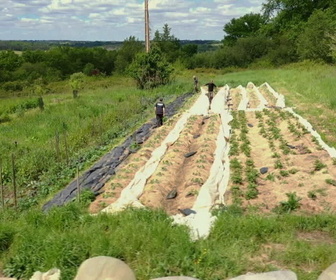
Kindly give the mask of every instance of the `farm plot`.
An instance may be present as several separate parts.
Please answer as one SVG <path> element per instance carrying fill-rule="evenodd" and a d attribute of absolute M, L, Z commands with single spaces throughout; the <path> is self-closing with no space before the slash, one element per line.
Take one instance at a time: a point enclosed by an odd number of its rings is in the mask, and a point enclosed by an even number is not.
<path fill-rule="evenodd" d="M 336 173 L 335 162 L 326 151 L 321 148 L 316 139 L 299 122 L 293 115 L 286 111 L 273 109 L 264 109 L 263 111 L 249 112 L 240 111 L 234 113 L 234 120 L 232 124 L 231 148 L 230 152 L 231 170 L 231 176 L 226 199 L 228 204 L 237 203 L 245 208 L 253 207 L 263 212 L 275 211 L 280 212 L 287 212 L 298 209 L 304 212 L 313 213 L 336 209 L 334 203 L 336 192 L 335 183 Z"/>
<path fill-rule="evenodd" d="M 158 167 L 145 186 L 144 192 L 140 198 L 141 203 L 148 207 L 160 208 L 162 207 L 170 214 L 177 214 L 179 209 L 188 208 L 192 208 L 200 188 L 208 178 L 211 165 L 214 160 L 214 154 L 220 122 L 218 115 L 204 116 L 193 116 L 189 118 L 187 123 L 178 140 L 168 148 Z"/>
<path fill-rule="evenodd" d="M 182 210 L 189 209 L 194 214 L 204 208 L 209 214 L 216 203 L 233 204 L 239 205 L 245 209 L 252 209 L 266 213 L 273 211 L 280 213 L 295 210 L 310 213 L 335 210 L 336 186 L 336 160 L 320 145 L 320 141 L 285 107 L 283 96 L 275 92 L 267 83 L 258 88 L 250 82 L 246 88 L 241 86 L 231 89 L 227 87 L 222 88 L 214 99 L 210 109 L 204 88 L 192 108 L 158 129 L 128 160 L 120 166 L 116 175 L 105 187 L 105 191 L 91 206 L 91 211 L 96 212 L 110 203 L 103 211 L 110 212 L 119 211 L 128 206 L 161 208 L 171 215 L 182 213 L 186 215 Z M 206 203 L 198 208 L 198 201 L 203 199 L 204 195 Z M 223 147 L 218 149 L 220 143 L 224 143 Z M 208 191 L 203 192 L 204 185 Z M 215 175 L 210 173 L 215 170 Z M 229 157 L 224 156 L 229 153 Z"/>

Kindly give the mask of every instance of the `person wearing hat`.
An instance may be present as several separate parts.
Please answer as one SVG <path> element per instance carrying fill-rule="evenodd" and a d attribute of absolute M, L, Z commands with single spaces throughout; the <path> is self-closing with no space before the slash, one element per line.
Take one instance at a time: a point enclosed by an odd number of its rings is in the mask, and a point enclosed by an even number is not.
<path fill-rule="evenodd" d="M 159 127 L 163 125 L 163 117 L 165 113 L 165 104 L 163 102 L 163 98 L 160 98 L 158 102 L 155 105 L 155 110 L 157 123 L 157 127 Z"/>

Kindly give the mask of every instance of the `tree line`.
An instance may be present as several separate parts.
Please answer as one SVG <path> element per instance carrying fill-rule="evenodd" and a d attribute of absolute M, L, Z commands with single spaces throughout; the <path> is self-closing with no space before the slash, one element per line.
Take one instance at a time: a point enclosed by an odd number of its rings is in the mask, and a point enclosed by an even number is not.
<path fill-rule="evenodd" d="M 264 3 L 261 13 L 250 13 L 238 18 L 233 19 L 222 28 L 225 34 L 220 47 L 207 51 L 200 51 L 199 44 L 186 44 L 182 42 L 171 33 L 171 29 L 166 23 L 161 32 L 157 30 L 151 43 L 152 50 L 148 55 L 144 51 L 144 43 L 132 36 L 126 39 L 118 49 L 110 50 L 100 47 L 87 48 L 73 47 L 67 45 L 53 46 L 46 50 L 24 50 L 19 54 L 11 50 L 0 51 L 0 81 L 2 90 L 9 91 L 19 91 L 37 82 L 42 84 L 69 78 L 74 73 L 81 72 L 88 76 L 97 75 L 129 74 L 134 78 L 140 88 L 150 88 L 170 81 L 173 65 L 189 69 L 200 68 L 248 67 L 252 65 L 271 67 L 304 60 L 315 60 L 327 63 L 334 63 L 336 58 L 336 4 L 334 0 L 309 0 L 305 1 L 289 0 L 269 0 Z"/>

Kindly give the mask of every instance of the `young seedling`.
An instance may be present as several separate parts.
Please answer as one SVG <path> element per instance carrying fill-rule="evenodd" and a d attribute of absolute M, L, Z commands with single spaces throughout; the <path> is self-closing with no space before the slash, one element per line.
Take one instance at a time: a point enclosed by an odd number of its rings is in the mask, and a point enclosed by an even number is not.
<path fill-rule="evenodd" d="M 336 186 L 336 180 L 332 179 L 326 179 L 325 181 L 326 183 L 331 185 Z"/>
<path fill-rule="evenodd" d="M 313 200 L 315 200 L 317 198 L 316 191 L 309 191 L 307 196 L 309 196 L 307 197 Z"/>
<path fill-rule="evenodd" d="M 289 172 L 285 170 L 280 170 L 280 175 L 283 177 L 288 177 L 289 176 Z"/>
<path fill-rule="evenodd" d="M 274 166 L 276 170 L 277 169 L 282 169 L 283 167 L 283 165 L 279 159 L 275 162 Z"/>
<path fill-rule="evenodd" d="M 316 160 L 314 164 L 314 171 L 319 171 L 326 167 L 327 166 L 320 161 L 321 160 Z"/>
<path fill-rule="evenodd" d="M 278 206 L 274 209 L 277 213 L 281 214 L 285 213 L 289 213 L 299 208 L 301 205 L 300 200 L 303 198 L 298 197 L 295 192 L 293 193 L 286 193 L 286 196 L 289 198 L 287 199 L 289 200 L 280 202 L 280 205 Z"/>

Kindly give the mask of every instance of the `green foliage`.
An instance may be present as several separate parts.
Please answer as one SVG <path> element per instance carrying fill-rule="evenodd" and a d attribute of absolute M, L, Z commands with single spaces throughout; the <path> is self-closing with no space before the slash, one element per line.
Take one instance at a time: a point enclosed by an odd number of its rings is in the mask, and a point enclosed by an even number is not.
<path fill-rule="evenodd" d="M 300 200 L 303 198 L 298 197 L 295 192 L 292 193 L 286 193 L 286 196 L 289 198 L 287 199 L 289 200 L 280 202 L 280 205 L 275 208 L 274 211 L 280 214 L 287 213 L 289 213 L 299 208 L 301 204 L 300 205 Z"/>
<path fill-rule="evenodd" d="M 316 191 L 309 191 L 307 196 L 309 196 L 307 197 L 313 200 L 315 200 L 317 197 Z"/>
<path fill-rule="evenodd" d="M 322 163 L 320 160 L 316 160 L 314 163 L 314 171 L 319 171 L 327 166 L 325 165 L 327 164 Z"/>
<path fill-rule="evenodd" d="M 82 204 L 87 206 L 93 201 L 94 201 L 96 196 L 95 196 L 94 192 L 89 189 L 86 189 L 82 191 L 81 190 L 79 200 Z"/>
<path fill-rule="evenodd" d="M 73 97 L 76 98 L 78 97 L 78 91 L 83 88 L 84 80 L 85 75 L 81 72 L 77 73 L 75 73 L 70 76 L 70 80 L 69 81 L 71 87 L 73 91 Z"/>
<path fill-rule="evenodd" d="M 298 39 L 298 53 L 302 59 L 321 60 L 328 62 L 332 62 L 332 39 L 336 34 L 336 19 L 334 11 L 330 9 L 326 11 L 317 10 L 311 15 L 305 26 Z"/>
<path fill-rule="evenodd" d="M 143 89 L 149 89 L 154 88 L 158 86 L 168 84 L 171 80 L 171 75 L 173 71 L 172 67 L 165 59 L 160 49 L 153 47 L 149 53 L 139 53 L 128 69 L 129 75 L 134 78 L 137 84 L 138 88 Z"/>
<path fill-rule="evenodd" d="M 336 180 L 332 179 L 326 179 L 325 181 L 326 183 L 331 185 L 336 186 Z"/>
<path fill-rule="evenodd" d="M 232 45 L 238 40 L 236 39 L 242 38 L 251 37 L 257 34 L 261 27 L 266 23 L 266 19 L 263 15 L 250 13 L 238 18 L 233 18 L 230 22 L 225 25 L 223 30 L 226 34 L 223 41 L 227 45 Z"/>
<path fill-rule="evenodd" d="M 154 47 L 159 48 L 166 58 L 168 62 L 172 63 L 172 62 L 176 61 L 180 54 L 180 51 L 181 47 L 180 42 L 175 36 L 171 34 L 171 28 L 167 25 L 169 24 L 164 24 L 163 28 L 163 32 L 161 33 L 157 30 L 154 35 L 153 42 Z"/>
<path fill-rule="evenodd" d="M 20 67 L 23 61 L 22 58 L 13 51 L 0 51 L 0 70 L 3 71 L 12 71 Z M 3 82 L 3 80 L 0 80 L 0 82 Z"/>
<path fill-rule="evenodd" d="M 257 187 L 257 185 L 253 183 L 249 183 L 247 190 L 247 192 L 245 194 L 245 198 L 248 200 L 257 198 L 259 193 Z"/>
<path fill-rule="evenodd" d="M 115 66 L 116 71 L 120 73 L 124 73 L 135 58 L 137 54 L 137 53 L 142 52 L 144 49 L 143 43 L 135 38 L 134 36 L 130 36 L 129 38 L 124 41 L 122 47 L 119 49 L 116 57 Z"/>
<path fill-rule="evenodd" d="M 111 256 L 123 260 L 135 271 L 137 279 L 149 279 L 166 276 L 187 275 L 206 280 L 218 280 L 236 277 L 248 271 L 260 272 L 269 271 L 273 267 L 263 266 L 254 261 L 256 257 L 267 257 L 273 264 L 286 263 L 286 269 L 295 271 L 303 280 L 316 279 L 326 265 L 332 263 L 336 257 L 335 241 L 335 215 L 327 214 L 304 216 L 297 215 L 265 216 L 257 214 L 244 214 L 242 208 L 237 205 L 220 208 L 216 213 L 217 219 L 208 238 L 199 240 L 195 242 L 190 239 L 188 229 L 182 226 L 172 225 L 172 220 L 163 211 L 152 211 L 145 209 L 128 209 L 122 213 L 111 215 L 102 214 L 95 216 L 88 215 L 77 203 L 71 203 L 65 207 L 53 209 L 47 213 L 31 210 L 19 216 L 13 212 L 1 212 L 0 240 L 7 240 L 1 258 L 6 276 L 15 276 L 21 279 L 29 279 L 35 270 L 46 271 L 53 267 L 58 267 L 62 272 L 62 279 L 67 280 L 73 279 L 77 269 L 82 261 L 98 255 Z M 302 239 L 302 233 L 316 235 L 320 232 L 326 236 L 328 240 L 312 239 L 310 243 Z M 305 270 L 313 261 L 315 270 Z M 263 250 L 264 246 L 268 246 L 268 251 Z"/>

